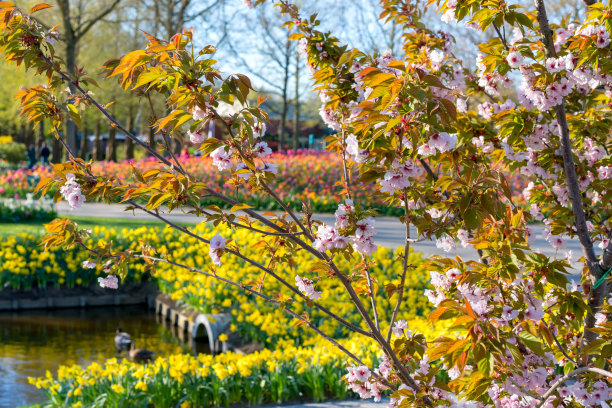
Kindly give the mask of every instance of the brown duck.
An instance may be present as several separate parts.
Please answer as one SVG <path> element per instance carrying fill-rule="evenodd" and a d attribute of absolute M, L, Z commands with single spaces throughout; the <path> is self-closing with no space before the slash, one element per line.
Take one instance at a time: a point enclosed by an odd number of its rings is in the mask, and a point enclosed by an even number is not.
<path fill-rule="evenodd" d="M 132 343 L 131 337 L 128 333 L 121 331 L 123 330 L 118 326 L 114 339 L 115 347 L 120 354 L 123 351 L 129 351 L 131 347 Z"/>
<path fill-rule="evenodd" d="M 146 362 L 151 360 L 155 355 L 155 353 L 149 350 L 145 349 L 135 348 L 134 344 L 132 341 L 129 352 L 129 357 L 131 361 L 138 362 Z"/>

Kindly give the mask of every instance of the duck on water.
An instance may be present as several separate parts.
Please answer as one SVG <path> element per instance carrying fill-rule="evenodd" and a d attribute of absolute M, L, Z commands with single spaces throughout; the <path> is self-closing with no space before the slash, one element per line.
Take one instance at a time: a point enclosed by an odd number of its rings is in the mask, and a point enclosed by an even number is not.
<path fill-rule="evenodd" d="M 116 348 L 119 354 L 123 351 L 127 351 L 130 359 L 135 362 L 143 362 L 150 361 L 155 355 L 155 353 L 149 350 L 145 349 L 135 348 L 134 342 L 133 342 L 129 333 L 123 332 L 121 328 L 119 327 L 116 332 L 114 340 Z"/>
<path fill-rule="evenodd" d="M 120 354 L 123 351 L 130 351 L 132 344 L 131 336 L 127 333 L 122 331 L 123 330 L 118 326 L 114 339 L 115 347 Z"/>

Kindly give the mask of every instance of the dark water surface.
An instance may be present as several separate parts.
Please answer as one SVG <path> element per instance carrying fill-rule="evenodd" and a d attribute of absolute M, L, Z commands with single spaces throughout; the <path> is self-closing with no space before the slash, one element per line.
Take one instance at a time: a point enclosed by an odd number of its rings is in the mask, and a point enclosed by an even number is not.
<path fill-rule="evenodd" d="M 95 361 L 102 363 L 108 358 L 117 357 L 113 342 L 116 329 L 120 327 L 131 335 L 136 347 L 155 351 L 157 356 L 181 352 L 193 352 L 192 348 L 175 337 L 175 333 L 150 310 L 143 306 L 114 307 L 10 312 L 0 312 L 0 408 L 12 408 L 22 405 L 40 403 L 44 398 L 40 391 L 28 383 L 28 377 L 43 377 L 48 369 L 54 376 L 60 365 L 78 364 L 83 366 Z"/>

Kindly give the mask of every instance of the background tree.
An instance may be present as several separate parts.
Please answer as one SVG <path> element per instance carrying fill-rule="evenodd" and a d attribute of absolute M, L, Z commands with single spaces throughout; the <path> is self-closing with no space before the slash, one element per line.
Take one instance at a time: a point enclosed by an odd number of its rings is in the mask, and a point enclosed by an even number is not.
<path fill-rule="evenodd" d="M 77 70 L 78 56 L 80 43 L 83 38 L 94 26 L 115 9 L 121 0 L 101 1 L 96 2 L 80 0 L 57 0 L 58 10 L 60 11 L 62 19 L 61 31 L 63 40 L 66 66 L 70 74 L 75 75 Z M 66 126 L 66 139 L 69 146 L 74 150 L 77 146 L 76 129 L 76 125 L 73 121 L 69 120 Z M 76 89 L 70 85 L 70 90 L 73 94 Z"/>
<path fill-rule="evenodd" d="M 279 15 L 277 9 L 257 9 L 255 13 L 242 11 L 239 18 L 245 23 L 238 28 L 228 32 L 227 39 L 223 50 L 232 64 L 254 78 L 261 86 L 262 93 L 273 96 L 279 103 L 278 108 L 272 104 L 267 105 L 273 115 L 279 117 L 279 122 L 277 138 L 279 151 L 285 146 L 286 140 L 288 115 L 292 102 L 295 110 L 294 119 L 299 113 L 299 101 L 301 90 L 304 84 L 300 79 L 299 69 L 300 59 L 294 42 L 289 41 L 290 32 L 278 26 Z M 295 132 L 297 124 L 293 124 L 294 134 L 293 146 L 298 145 Z"/>

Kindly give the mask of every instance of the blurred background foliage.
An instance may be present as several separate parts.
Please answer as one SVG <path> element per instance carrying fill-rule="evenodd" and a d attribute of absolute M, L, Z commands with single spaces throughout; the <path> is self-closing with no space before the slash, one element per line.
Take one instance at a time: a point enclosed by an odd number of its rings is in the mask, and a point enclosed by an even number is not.
<path fill-rule="evenodd" d="M 104 80 L 101 66 L 106 61 L 143 46 L 145 33 L 165 40 L 186 28 L 194 27 L 196 46 L 215 45 L 218 50 L 214 57 L 219 61 L 219 67 L 224 74 L 239 72 L 250 76 L 259 94 L 268 98 L 264 106 L 272 118 L 267 132 L 272 146 L 282 145 L 284 149 L 319 147 L 308 142 L 311 134 L 318 143 L 329 132 L 319 118 L 320 101 L 311 89 L 310 74 L 296 50 L 296 43 L 287 41 L 290 32 L 281 27 L 279 12 L 270 4 L 250 10 L 239 0 L 48 0 L 53 7 L 37 14 L 40 21 L 49 28 L 57 24 L 61 42 L 56 45 L 57 51 L 66 61 L 69 70 L 83 67 L 102 86 L 92 91 L 101 103 L 114 102 L 110 109 L 120 122 L 145 139 L 151 138 L 152 109 L 149 101 L 121 92 L 115 78 Z M 367 52 L 381 52 L 390 48 L 396 57 L 401 57 L 401 31 L 378 20 L 378 0 L 320 0 L 315 2 L 299 1 L 305 17 L 315 10 L 322 16 L 323 28 L 332 30 L 342 42 Z M 0 135 L 7 135 L 27 148 L 32 146 L 38 153 L 44 140 L 53 152 L 51 160 L 57 162 L 65 159 L 61 146 L 55 141 L 48 127 L 34 129 L 20 120 L 18 102 L 13 97 L 20 88 L 37 84 L 42 80 L 3 64 L 0 69 Z M 143 157 L 144 153 L 109 128 L 99 113 L 92 110 L 86 113 L 81 130 L 67 123 L 62 131 L 74 138 L 82 156 L 89 158 L 120 160 Z M 424 19 L 428 26 L 449 30 L 456 38 L 455 55 L 470 64 L 475 64 L 476 48 L 474 44 L 494 35 L 443 24 L 431 11 Z M 580 0 L 561 0 L 552 4 L 551 13 L 559 15 L 578 15 L 585 11 Z M 153 100 L 153 109 L 161 113 L 166 109 L 162 100 Z M 37 0 L 17 1 L 18 6 L 28 10 Z M 174 148 L 177 152 L 187 147 L 177 141 Z M 83 135 L 89 135 L 87 142 L 82 144 Z M 94 142 L 97 133 L 101 142 Z"/>

